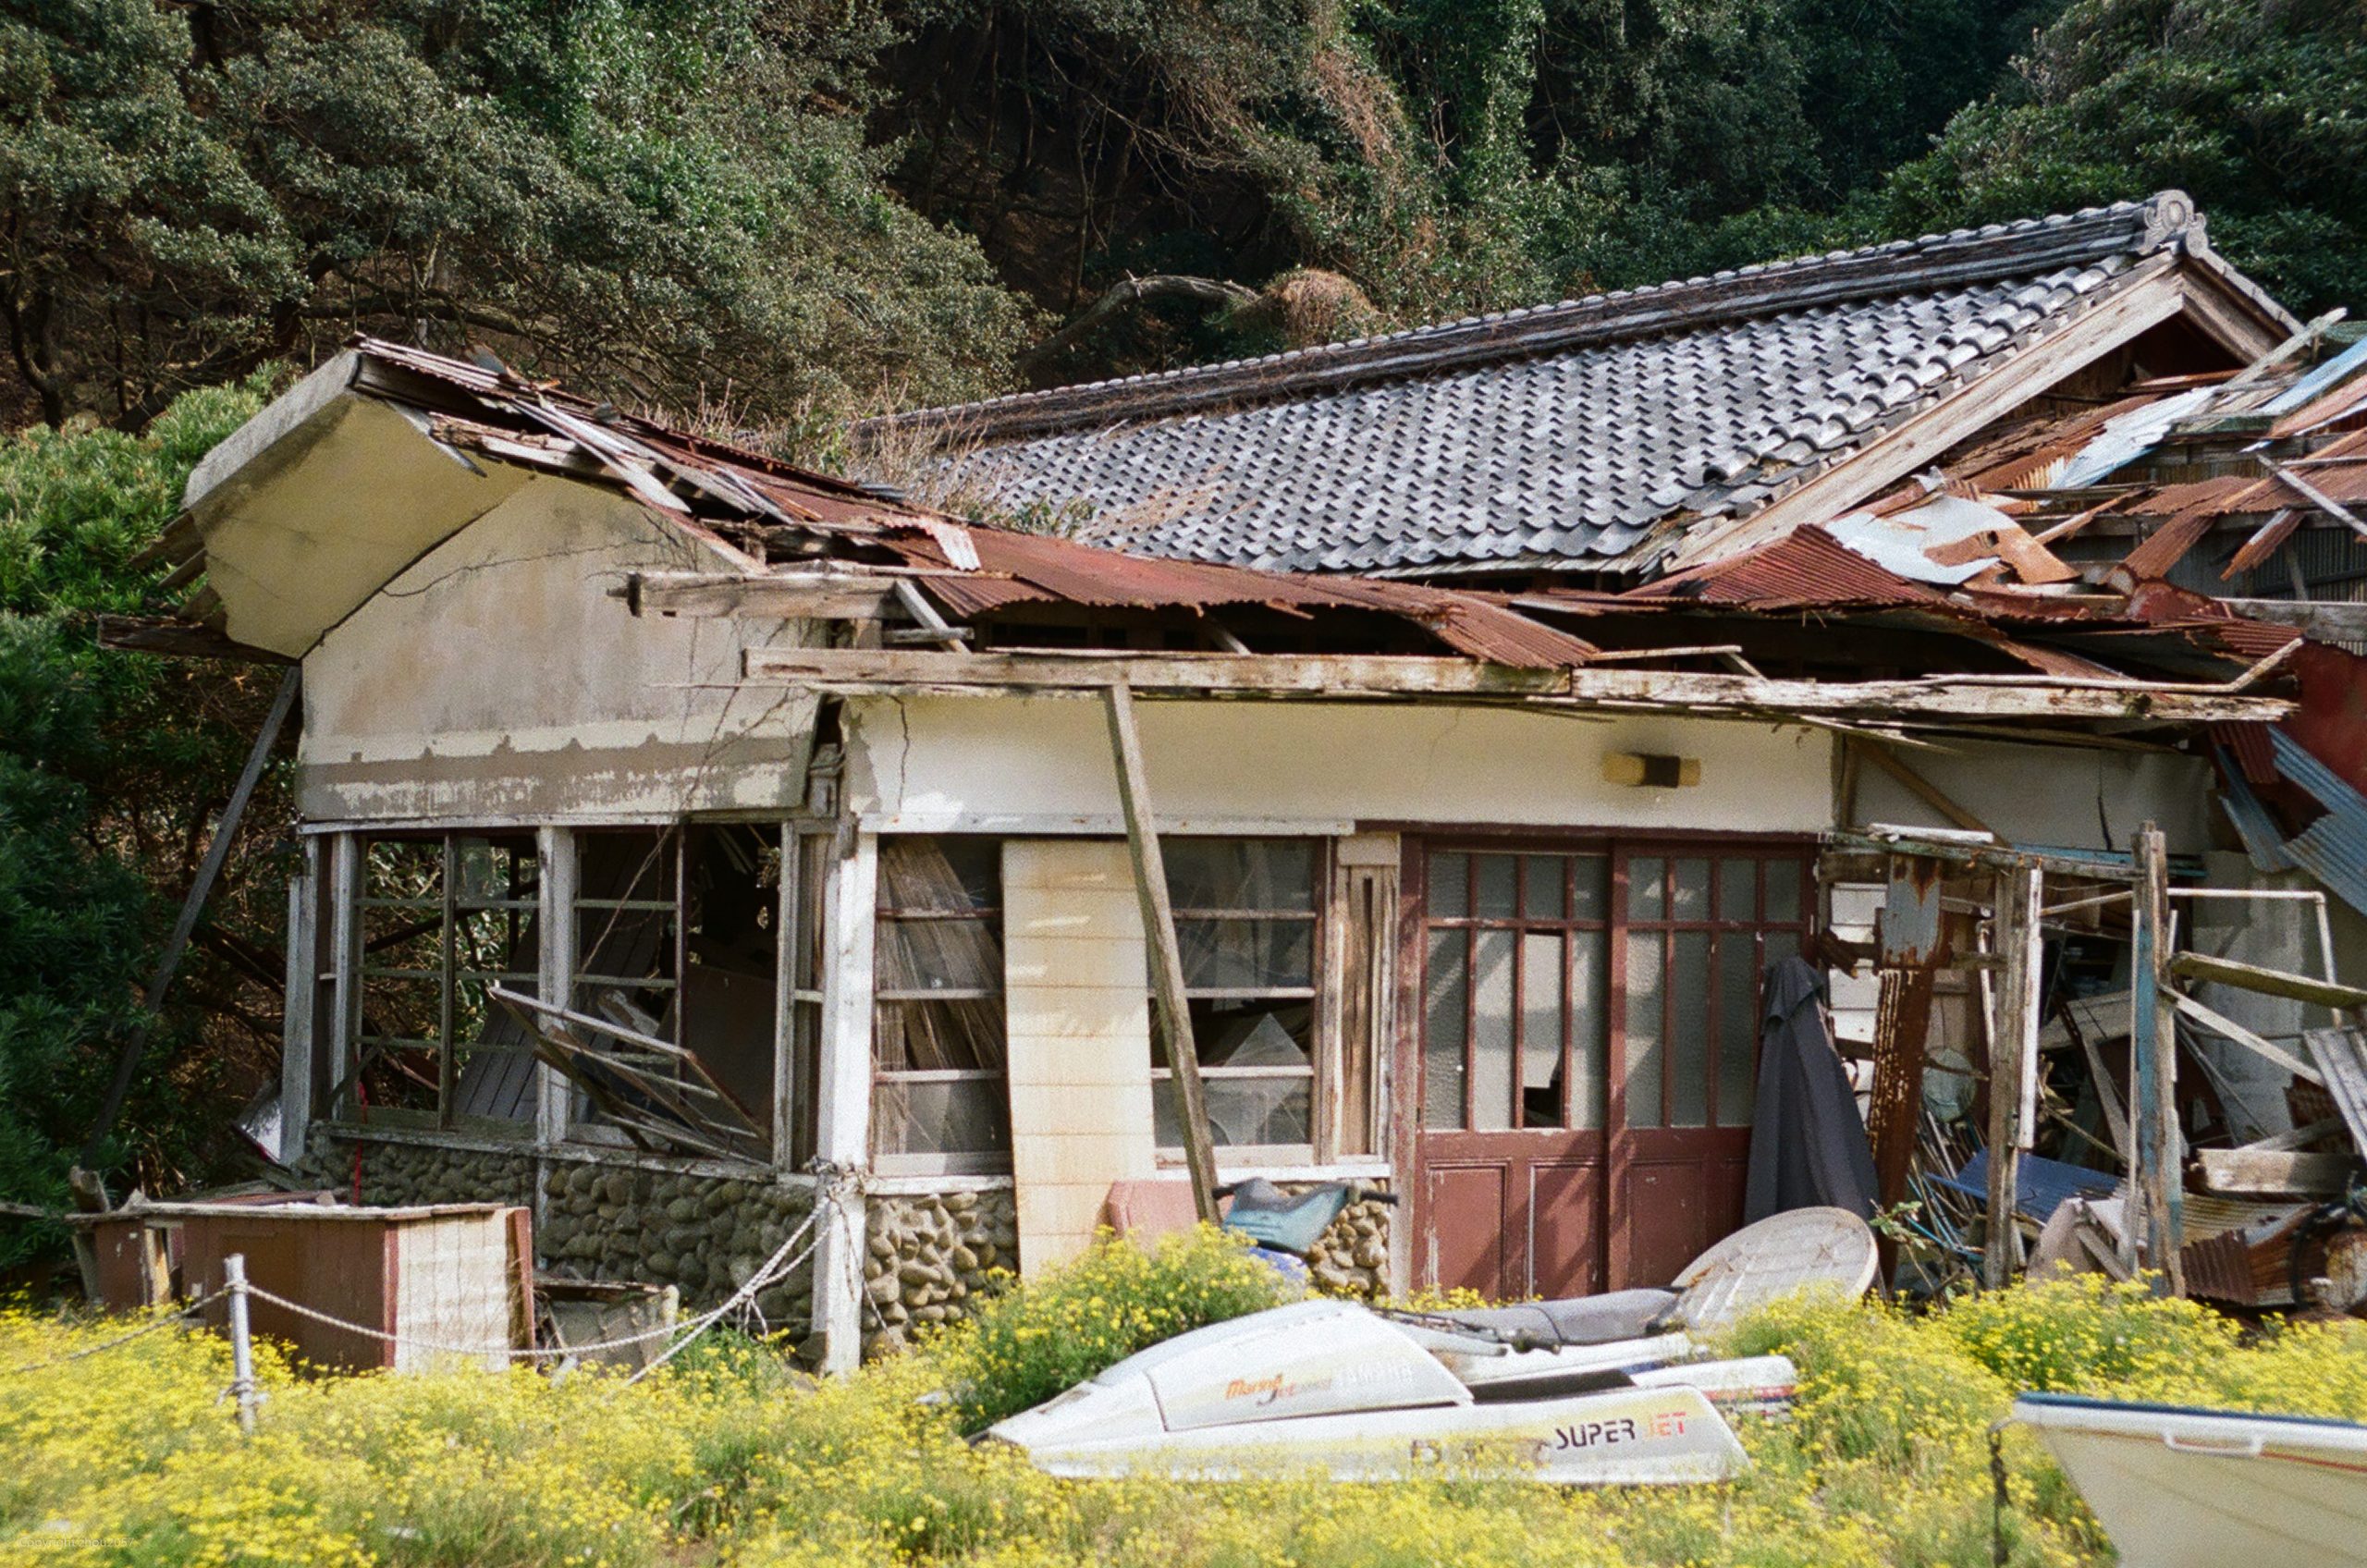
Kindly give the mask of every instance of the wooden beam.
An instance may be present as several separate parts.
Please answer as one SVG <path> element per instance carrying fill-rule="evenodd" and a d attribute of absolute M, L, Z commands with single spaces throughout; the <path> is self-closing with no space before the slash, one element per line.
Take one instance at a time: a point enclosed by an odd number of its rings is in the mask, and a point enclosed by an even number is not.
<path fill-rule="evenodd" d="M 2367 1007 L 2367 990 L 2334 982 L 2260 967 L 2197 952 L 2180 952 L 2169 961 L 2169 973 L 2195 982 L 2212 983 L 2341 1011 Z"/>
<path fill-rule="evenodd" d="M 893 578 L 838 570 L 777 570 L 765 574 L 640 571 L 630 575 L 619 594 L 635 616 L 742 617 L 847 620 L 907 619 Z"/>
<path fill-rule="evenodd" d="M 300 690 L 301 667 L 288 666 L 239 778 L 216 824 L 205 853 L 142 995 L 143 1018 L 125 1040 L 110 1085 L 82 1155 L 83 1166 L 98 1169 L 102 1149 L 121 1111 L 147 1045 L 156 1015 L 171 986 L 197 921 L 227 859 L 245 810 Z"/>
<path fill-rule="evenodd" d="M 2019 1262 L 2018 1232 L 2015 1220 L 2018 1156 L 2030 1144 L 2038 1072 L 2042 874 L 2034 867 L 2001 874 L 1996 880 L 1996 948 L 2005 963 L 1995 992 L 1995 1014 L 1990 1036 L 1988 1221 L 1984 1243 L 1983 1280 L 1990 1289 L 2004 1288 Z"/>
<path fill-rule="evenodd" d="M 2196 1151 L 2207 1187 L 2216 1193 L 2250 1195 L 2340 1196 L 2360 1164 L 2355 1155 L 2337 1153 L 2305 1153 L 2249 1149 L 2222 1150 L 2209 1149 Z"/>
<path fill-rule="evenodd" d="M 1849 736 L 1843 741 L 1851 755 L 1870 762 L 1958 828 L 1997 836 L 1988 825 L 1925 778 L 1919 772 L 1890 753 L 1883 744 L 1861 736 Z"/>
<path fill-rule="evenodd" d="M 2367 537 L 2367 522 L 2344 505 L 2300 475 L 2266 458 L 2260 459 L 2272 475 L 2324 512 L 2336 519 L 2361 537 Z"/>
<path fill-rule="evenodd" d="M 2183 1240 L 2182 1149 L 2176 1097 L 2177 1055 L 2173 995 L 2166 983 L 2168 950 L 2168 860 L 2165 835 L 2150 821 L 2141 827 L 2135 845 L 2134 938 L 2131 959 L 2131 1023 L 2134 1066 L 2131 1117 L 2135 1124 L 2138 1158 L 2132 1185 L 2141 1203 L 2147 1263 L 2161 1275 L 2171 1294 L 2184 1294 L 2181 1250 Z"/>
<path fill-rule="evenodd" d="M 2275 1064 L 2310 1082 L 2323 1084 L 2323 1074 L 2314 1067 L 2186 994 L 2165 988 L 2173 1007 L 2207 1030 L 2249 1049 Z"/>
<path fill-rule="evenodd" d="M 173 656 L 196 657 L 284 665 L 296 662 L 286 655 L 235 641 L 220 629 L 210 625 L 165 618 L 105 614 L 98 618 L 97 631 L 99 645 L 114 650 L 141 652 Z"/>
<path fill-rule="evenodd" d="M 1214 1157 L 1187 998 L 1184 970 L 1130 691 L 1122 680 L 1108 687 L 1105 702 L 1162 1041 L 1176 1098 L 1197 1213 L 1204 1223 L 1219 1224 Z"/>
<path fill-rule="evenodd" d="M 2322 600 L 2280 600 L 2226 598 L 2219 602 L 2231 612 L 2245 619 L 2291 626 L 2312 638 L 2323 641 L 2367 641 L 2367 603 Z"/>
<path fill-rule="evenodd" d="M 1727 674 L 1583 667 L 1532 669 L 1448 656 L 1364 655 L 1124 654 L 1057 651 L 950 653 L 918 649 L 749 648 L 742 656 L 745 678 L 752 682 L 784 682 L 847 694 L 946 694 L 1051 692 L 1098 692 L 1122 680 L 1138 695 L 1248 695 L 1330 700 L 1378 697 L 1504 698 L 1551 705 L 1681 709 L 1758 717 L 1790 715 L 1873 718 L 1941 717 L 2013 721 L 2140 719 L 2167 723 L 2275 721 L 2294 711 L 2288 700 L 2248 694 L 2231 683 L 2207 684 L 1976 676 L 1859 682 L 1777 680 Z"/>

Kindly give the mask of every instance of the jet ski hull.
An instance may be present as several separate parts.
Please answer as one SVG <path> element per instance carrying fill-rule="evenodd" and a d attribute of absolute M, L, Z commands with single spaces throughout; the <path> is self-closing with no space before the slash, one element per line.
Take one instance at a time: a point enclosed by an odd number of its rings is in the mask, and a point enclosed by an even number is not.
<path fill-rule="evenodd" d="M 1030 1461 L 1051 1475 L 1079 1478 L 1144 1475 L 1217 1481 L 1319 1474 L 1335 1480 L 1375 1481 L 1449 1476 L 1530 1480 L 1565 1486 L 1662 1485 L 1720 1481 L 1742 1473 L 1748 1462 L 1737 1439 L 1700 1391 L 1690 1387 L 1627 1388 L 1547 1401 L 1374 1410 L 1228 1425 L 1120 1439 L 1055 1440 L 1028 1448 Z"/>

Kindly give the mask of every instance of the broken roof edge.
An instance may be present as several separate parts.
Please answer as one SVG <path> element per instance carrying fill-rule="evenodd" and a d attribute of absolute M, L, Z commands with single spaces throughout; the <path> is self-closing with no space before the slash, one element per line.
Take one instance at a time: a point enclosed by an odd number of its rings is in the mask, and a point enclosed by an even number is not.
<path fill-rule="evenodd" d="M 1727 270 L 1712 275 L 1301 349 L 1258 359 L 1190 367 L 877 417 L 852 426 L 856 436 L 917 430 L 989 445 L 1086 425 L 1104 425 L 1282 398 L 1626 338 L 1697 329 L 1768 313 L 2035 273 L 2117 254 L 2147 254 L 2176 249 L 2208 257 L 2283 320 L 2283 311 L 2208 250 L 2203 216 L 2185 191 L 2167 189 L 2145 200 Z"/>

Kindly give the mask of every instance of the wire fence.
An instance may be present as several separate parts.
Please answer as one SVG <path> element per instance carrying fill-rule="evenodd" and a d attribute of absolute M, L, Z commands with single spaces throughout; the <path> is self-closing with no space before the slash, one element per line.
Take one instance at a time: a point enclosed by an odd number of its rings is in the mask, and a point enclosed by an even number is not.
<path fill-rule="evenodd" d="M 252 1380 L 246 1306 L 259 1300 L 294 1316 L 402 1350 L 477 1360 L 498 1356 L 508 1363 L 576 1360 L 670 1340 L 664 1349 L 621 1382 L 617 1393 L 650 1376 L 735 1313 L 748 1317 L 758 1293 L 790 1278 L 819 1252 L 826 1218 L 850 1244 L 841 1248 L 857 1301 L 867 1301 L 852 1243 L 854 1231 L 844 1207 L 846 1189 L 860 1198 L 860 1182 L 827 1181 L 803 1223 L 718 1305 L 685 1322 L 663 1323 L 640 1331 L 589 1342 L 539 1346 L 442 1343 L 350 1319 L 294 1300 L 246 1280 L 241 1256 L 225 1258 L 225 1285 L 107 1341 L 46 1359 L 0 1370 L 0 1378 L 19 1376 L 102 1355 L 170 1328 L 188 1325 L 215 1302 L 230 1301 L 229 1327 L 239 1375 L 224 1395 L 239 1399 L 240 1425 L 251 1432 L 260 1394 Z"/>

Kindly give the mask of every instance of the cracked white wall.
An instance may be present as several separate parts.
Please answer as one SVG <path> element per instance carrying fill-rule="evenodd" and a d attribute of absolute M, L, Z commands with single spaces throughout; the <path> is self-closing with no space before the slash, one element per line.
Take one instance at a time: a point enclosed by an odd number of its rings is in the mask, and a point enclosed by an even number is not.
<path fill-rule="evenodd" d="M 1813 834 L 1831 823 L 1831 734 L 1763 723 L 1637 716 L 1601 721 L 1494 709 L 1348 704 L 1141 701 L 1137 707 L 1152 802 L 1166 831 L 1405 822 Z M 848 802 L 872 826 L 885 831 L 1122 832 L 1104 709 L 1095 699 L 953 697 L 849 701 Z M 1602 757 L 1609 753 L 1674 753 L 1702 760 L 1700 785 L 1683 789 L 1625 788 L 1602 781 Z"/>
<path fill-rule="evenodd" d="M 636 504 L 602 487 L 539 477 L 413 563 L 327 634 L 305 660 L 305 726 L 300 757 L 300 805 L 309 820 L 531 820 L 664 817 L 690 811 L 785 808 L 800 801 L 813 699 L 777 689 L 731 690 L 745 645 L 798 640 L 799 624 L 717 619 L 634 618 L 611 592 L 633 569 L 721 570 L 716 551 Z"/>

